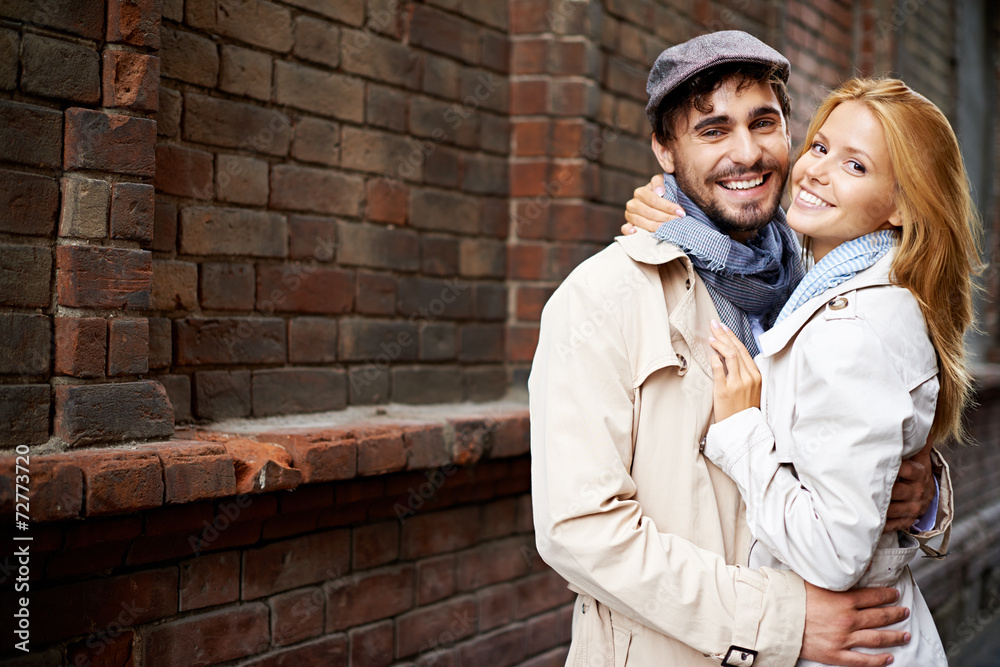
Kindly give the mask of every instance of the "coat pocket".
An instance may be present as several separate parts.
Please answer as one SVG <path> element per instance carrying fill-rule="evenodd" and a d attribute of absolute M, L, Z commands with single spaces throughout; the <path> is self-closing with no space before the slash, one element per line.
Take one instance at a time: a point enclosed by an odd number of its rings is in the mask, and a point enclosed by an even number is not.
<path fill-rule="evenodd" d="M 626 667 L 630 647 L 632 638 L 632 629 L 630 624 L 623 623 L 624 618 L 620 615 L 610 611 L 613 645 L 612 647 L 614 655 L 614 667 Z"/>
<path fill-rule="evenodd" d="M 900 546 L 889 548 L 877 548 L 868 569 L 859 581 L 856 587 L 890 587 L 894 586 L 904 571 L 908 563 L 912 560 L 919 548 L 919 544 L 913 536 L 905 533 L 898 533 Z"/>

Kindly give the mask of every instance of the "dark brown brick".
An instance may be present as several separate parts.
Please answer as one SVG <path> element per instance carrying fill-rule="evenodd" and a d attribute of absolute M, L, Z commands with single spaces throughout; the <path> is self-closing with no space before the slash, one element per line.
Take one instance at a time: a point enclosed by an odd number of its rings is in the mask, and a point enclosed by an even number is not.
<path fill-rule="evenodd" d="M 337 244 L 336 233 L 336 222 L 330 218 L 315 216 L 289 216 L 289 258 L 294 259 L 311 260 L 319 262 L 329 262 L 335 259 L 335 253 Z"/>
<path fill-rule="evenodd" d="M 59 209 L 60 193 L 58 181 L 50 177 L 5 170 L 0 170 L 0 231 L 27 235 L 50 236 L 54 234 Z"/>
<path fill-rule="evenodd" d="M 201 265 L 200 284 L 200 298 L 202 307 L 206 309 L 253 311 L 255 300 L 256 276 L 253 265 L 238 263 L 206 263 Z"/>
<path fill-rule="evenodd" d="M 218 198 L 224 201 L 255 205 L 266 205 L 268 198 L 268 185 L 269 167 L 266 161 L 248 157 L 220 154 L 217 159 L 215 185 Z"/>
<path fill-rule="evenodd" d="M 180 251 L 186 254 L 203 255 L 225 254 L 258 257 L 283 257 L 287 255 L 287 222 L 284 216 L 264 211 L 228 208 L 186 207 L 181 210 L 180 227 Z"/>
<path fill-rule="evenodd" d="M 388 667 L 393 661 L 394 625 L 391 619 L 383 622 L 359 628 L 355 628 L 349 631 L 351 655 L 351 664 L 360 667 Z"/>
<path fill-rule="evenodd" d="M 452 554 L 422 560 L 417 563 L 417 604 L 423 606 L 452 596 L 456 589 L 455 573 L 456 569 L 456 557 Z"/>
<path fill-rule="evenodd" d="M 50 385 L 0 385 L 0 419 L 5 426 L 0 435 L 0 444 L 6 447 L 14 447 L 18 445 L 31 445 L 47 442 L 49 434 Z"/>
<path fill-rule="evenodd" d="M 55 373 L 84 378 L 99 378 L 104 377 L 107 341 L 107 321 L 103 318 L 55 317 Z"/>
<path fill-rule="evenodd" d="M 266 101 L 271 98 L 272 60 L 269 54 L 232 45 L 222 45 L 219 73 L 219 86 L 222 90 L 236 95 L 250 97 Z"/>
<path fill-rule="evenodd" d="M 292 644 L 323 634 L 325 600 L 325 596 L 321 588 L 311 587 L 272 596 L 268 601 L 271 612 L 271 633 L 272 643 L 279 647 Z"/>
<path fill-rule="evenodd" d="M 365 0 L 346 0 L 335 3 L 330 3 L 325 0 L 289 0 L 289 4 L 305 9 L 350 25 L 359 26 L 364 23 L 365 13 Z"/>
<path fill-rule="evenodd" d="M 286 338 L 284 320 L 276 318 L 251 317 L 234 317 L 230 318 L 189 318 L 175 321 L 176 364 L 180 365 L 284 363 L 285 359 Z"/>
<path fill-rule="evenodd" d="M 341 265 L 357 265 L 374 268 L 393 269 L 399 271 L 417 271 L 420 267 L 420 248 L 418 235 L 412 231 L 387 228 L 383 226 L 376 226 L 342 222 L 337 224 L 339 241 L 337 259 Z"/>
<path fill-rule="evenodd" d="M 470 596 L 462 596 L 428 607 L 423 607 L 409 612 L 397 619 L 397 655 L 403 657 L 441 646 L 450 646 L 456 642 L 474 634 L 476 630 L 476 611 L 475 600 Z"/>
<path fill-rule="evenodd" d="M 181 122 L 183 110 L 183 97 L 180 91 L 167 87 L 161 86 L 158 94 L 157 135 L 172 138 L 178 138 L 180 134 Z"/>
<path fill-rule="evenodd" d="M 103 55 L 102 81 L 103 85 L 103 106 L 127 108 L 139 111 L 157 111 L 158 101 L 160 70 L 160 61 L 158 57 L 117 50 L 106 50 Z"/>
<path fill-rule="evenodd" d="M 149 307 L 152 278 L 152 260 L 149 251 L 131 250 L 92 246 L 58 246 L 56 252 L 58 302 L 62 305 L 73 307 L 145 309 Z"/>
<path fill-rule="evenodd" d="M 62 112 L 46 108 L 0 99 L 0 159 L 38 167 L 61 168 L 63 160 L 63 116 Z"/>
<path fill-rule="evenodd" d="M 417 318 L 420 321 L 435 321 L 441 319 L 468 319 L 473 316 L 474 306 L 473 291 L 469 283 L 455 279 L 431 279 L 415 277 L 405 277 L 400 280 L 398 310 L 399 314 Z"/>
<path fill-rule="evenodd" d="M 161 56 L 162 76 L 207 87 L 214 87 L 219 77 L 219 55 L 215 43 L 205 37 L 163 26 L 161 30 L 162 41 Z"/>
<path fill-rule="evenodd" d="M 20 49 L 19 36 L 17 32 L 4 29 L 0 29 L 0 89 L 7 90 L 12 90 L 17 87 L 18 64 Z"/>
<path fill-rule="evenodd" d="M 392 368 L 392 401 L 409 404 L 422 404 L 458 402 L 462 400 L 463 392 L 461 374 L 458 368 L 448 367 L 429 367 L 407 368 Z"/>
<path fill-rule="evenodd" d="M 479 627 L 482 632 L 510 623 L 513 616 L 514 594 L 513 586 L 509 584 L 502 584 L 497 586 L 486 588 L 476 591 Z"/>
<path fill-rule="evenodd" d="M 150 381 L 74 386 L 64 385 L 55 388 L 55 435 L 73 446 L 141 439 L 166 438 L 173 434 L 173 414 L 165 391 L 159 383 Z M 115 405 L 115 410 L 108 410 L 107 405 Z"/>
<path fill-rule="evenodd" d="M 451 237 L 440 237 L 425 234 L 421 236 L 421 271 L 425 274 L 437 276 L 450 276 L 457 275 L 459 258 L 459 241 Z"/>
<path fill-rule="evenodd" d="M 215 421 L 249 416 L 251 412 L 251 380 L 250 371 L 242 370 L 217 370 L 215 371 L 201 371 L 194 374 L 194 412 L 198 417 Z"/>
<path fill-rule="evenodd" d="M 295 120 L 292 148 L 292 155 L 296 160 L 321 164 L 332 166 L 340 163 L 340 125 L 334 122 L 308 117 L 301 117 Z"/>
<path fill-rule="evenodd" d="M 373 35 L 369 33 L 360 34 L 353 30 L 344 30 L 343 43 L 344 43 L 342 69 L 368 78 L 411 89 L 416 88 L 419 84 L 422 67 L 422 63 L 418 52 L 397 41 Z M 365 42 L 364 47 L 359 49 L 355 45 L 359 42 Z"/>
<path fill-rule="evenodd" d="M 419 358 L 423 361 L 434 361 L 453 360 L 457 358 L 458 342 L 458 329 L 454 323 L 427 323 L 420 330 L 420 351 Z"/>
<path fill-rule="evenodd" d="M 355 300 L 355 311 L 360 314 L 379 315 L 393 315 L 395 311 L 397 279 L 391 275 L 365 272 L 359 271 L 357 277 L 357 294 Z"/>
<path fill-rule="evenodd" d="M 107 375 L 111 377 L 144 374 L 148 371 L 148 321 L 144 318 L 113 318 L 109 320 L 108 337 Z"/>
<path fill-rule="evenodd" d="M 393 562 L 399 557 L 399 524 L 396 520 L 355 527 L 352 532 L 353 539 L 352 562 L 354 571 L 362 570 Z"/>
<path fill-rule="evenodd" d="M 366 118 L 369 125 L 399 132 L 406 132 L 407 127 L 408 99 L 405 93 L 396 89 L 370 84 L 367 89 L 366 112 Z"/>
<path fill-rule="evenodd" d="M 138 241 L 142 243 L 151 243 L 153 236 L 154 210 L 154 189 L 152 185 L 136 183 L 115 183 L 112 188 L 112 194 L 110 218 L 110 237 Z"/>
<path fill-rule="evenodd" d="M 185 17 L 187 22 L 194 27 L 231 37 L 251 45 L 283 53 L 289 51 L 293 42 L 291 12 L 286 8 L 265 0 L 244 0 L 238 6 L 239 10 L 229 7 L 225 0 L 192 0 L 187 6 Z"/>
<path fill-rule="evenodd" d="M 354 432 L 357 438 L 358 463 L 357 472 L 359 476 L 368 475 L 379 475 L 404 469 L 407 461 L 405 448 L 402 436 L 402 431 L 396 430 L 388 431 L 377 429 L 368 432 L 360 429 Z"/>
<path fill-rule="evenodd" d="M 348 638 L 342 634 L 335 634 L 310 641 L 294 646 L 270 652 L 262 656 L 243 663 L 245 667 L 301 667 L 308 665 L 338 667 L 344 667 L 349 664 Z"/>
<path fill-rule="evenodd" d="M 505 321 L 508 314 L 508 293 L 505 285 L 497 283 L 481 283 L 475 285 L 475 309 L 476 319 L 482 321 Z"/>
<path fill-rule="evenodd" d="M 503 278 L 506 273 L 506 243 L 488 239 L 462 239 L 459 251 L 459 271 L 461 275 L 472 277 Z"/>
<path fill-rule="evenodd" d="M 272 167 L 272 176 L 270 204 L 273 208 L 328 213 L 338 215 L 359 216 L 364 195 L 364 183 L 362 179 L 355 176 L 336 173 L 329 170 L 285 165 Z"/>
<path fill-rule="evenodd" d="M 280 156 L 286 155 L 290 144 L 291 124 L 287 115 L 273 109 L 267 109 L 254 105 L 192 93 L 187 95 L 185 101 L 183 135 L 186 140 Z"/>
<path fill-rule="evenodd" d="M 441 511 L 418 513 L 407 518 L 403 523 L 402 541 L 401 545 L 403 558 L 407 559 L 424 557 L 458 550 L 470 547 L 477 542 L 480 519 L 480 509 L 477 505 Z"/>
<path fill-rule="evenodd" d="M 480 226 L 480 208 L 477 201 L 472 197 L 456 193 L 434 190 L 417 189 L 411 192 L 409 219 L 410 224 L 416 228 L 469 234 L 477 234 Z"/>
<path fill-rule="evenodd" d="M 44 4 L 31 0 L 9 0 L 3 4 L 4 16 L 10 18 L 40 25 L 71 33 L 92 40 L 101 40 L 104 34 L 104 3 L 91 3 L 84 0 L 54 0 Z"/>
<path fill-rule="evenodd" d="M 423 91 L 437 97 L 458 100 L 460 95 L 461 71 L 461 65 L 454 60 L 427 53 L 425 57 L 425 69 L 423 87 Z"/>
<path fill-rule="evenodd" d="M 149 368 L 157 370 L 168 368 L 172 360 L 172 328 L 171 321 L 165 317 L 149 317 L 148 321 L 149 329 Z M 168 387 L 168 394 L 172 393 Z"/>
<path fill-rule="evenodd" d="M 293 363 L 330 363 L 337 361 L 338 337 L 338 325 L 336 320 L 318 317 L 297 317 L 289 321 L 288 341 L 289 349 L 289 361 Z"/>
<path fill-rule="evenodd" d="M 179 562 L 179 611 L 188 611 L 237 601 L 239 597 L 240 571 L 240 551 L 225 551 L 218 553 L 207 554 Z"/>
<path fill-rule="evenodd" d="M 326 585 L 327 601 L 327 612 L 325 629 L 327 633 L 393 616 L 412 608 L 414 601 L 414 569 L 412 564 L 405 564 L 343 577 Z"/>
<path fill-rule="evenodd" d="M 333 369 L 309 369 L 284 368 L 254 371 L 252 376 L 253 414 L 260 417 L 282 414 L 293 414 L 329 411 L 343 409 L 347 403 L 347 390 L 346 375 L 344 371 Z"/>
<path fill-rule="evenodd" d="M 52 267 L 52 250 L 47 247 L 19 245 L 0 243 L 0 304 L 9 306 L 32 307 L 45 307 L 49 305 Z"/>
<path fill-rule="evenodd" d="M 65 146 L 64 163 L 65 169 L 90 169 L 150 177 L 154 175 L 155 167 L 154 148 L 157 124 L 152 120 L 78 108 L 71 108 L 66 111 Z"/>
<path fill-rule="evenodd" d="M 468 22 L 451 15 L 426 6 L 414 7 L 410 28 L 410 44 L 453 57 L 468 63 L 475 63 L 478 57 L 478 31 Z"/>
<path fill-rule="evenodd" d="M 567 588 L 566 582 L 552 570 L 518 581 L 516 587 L 516 618 L 520 620 L 571 602 L 576 595 Z"/>
<path fill-rule="evenodd" d="M 406 322 L 390 322 L 361 319 L 345 319 L 340 321 L 340 359 L 350 361 L 376 360 L 383 364 L 404 360 L 415 360 L 417 355 L 417 329 L 414 324 Z"/>
<path fill-rule="evenodd" d="M 26 92 L 46 97 L 64 99 L 85 103 L 96 103 L 100 98 L 101 79 L 100 74 L 100 58 L 92 48 L 60 40 L 27 33 L 23 36 L 21 62 L 22 67 L 21 87 Z"/>
<path fill-rule="evenodd" d="M 269 644 L 268 609 L 263 603 L 252 603 L 232 608 L 226 608 L 186 617 L 146 628 L 142 633 L 142 658 L 147 664 L 155 663 L 164 667 L 189 667 L 193 665 L 207 665 L 252 655 L 267 649 Z"/>
<path fill-rule="evenodd" d="M 110 204 L 110 184 L 104 180 L 72 177 L 65 177 L 61 179 L 62 207 L 59 229 L 60 236 L 84 238 L 103 238 L 107 235 Z"/>
<path fill-rule="evenodd" d="M 460 652 L 460 659 L 463 664 L 482 664 L 486 662 L 497 667 L 508 667 L 521 664 L 526 655 L 527 628 L 523 625 L 513 625 L 476 638 L 469 642 L 462 645 Z"/>
<path fill-rule="evenodd" d="M 460 329 L 459 360 L 467 362 L 498 362 L 504 360 L 505 342 L 505 332 L 506 328 L 504 324 L 476 324 L 463 325 Z"/>
<path fill-rule="evenodd" d="M 299 16 L 294 22 L 295 42 L 293 50 L 294 55 L 304 60 L 327 66 L 333 69 L 337 68 L 340 62 L 340 29 L 329 22 L 306 16 Z"/>
<path fill-rule="evenodd" d="M 86 640 L 70 644 L 66 647 L 67 655 L 66 664 L 96 665 L 101 663 L 110 664 L 126 664 L 131 659 L 135 643 L 135 632 L 128 630 L 118 631 L 116 627 L 115 630 L 102 635 L 100 640 L 96 641 L 88 636 L 89 647 Z M 72 557 L 67 560 L 69 564 L 79 566 L 81 560 L 89 560 L 78 557 Z M 52 561 L 49 565 L 51 573 Z"/>
<path fill-rule="evenodd" d="M 0 374 L 29 375 L 49 375 L 52 340 L 51 322 L 49 317 L 45 315 L 6 313 L 0 313 Z"/>
<path fill-rule="evenodd" d="M 157 145 L 155 150 L 156 172 L 154 184 L 158 192 L 202 199 L 212 198 L 213 166 L 212 154 L 202 151 L 177 146 Z"/>
<path fill-rule="evenodd" d="M 349 371 L 350 396 L 348 401 L 353 405 L 373 405 L 387 402 L 390 394 L 390 381 L 391 377 L 388 368 L 376 366 L 375 364 L 366 364 L 359 366 L 354 366 Z"/>
<path fill-rule="evenodd" d="M 279 541 L 260 548 L 245 550 L 243 557 L 242 584 L 242 600 L 250 600 L 267 595 L 341 577 L 349 569 L 350 549 L 350 532 L 345 529 L 320 532 L 292 539 Z M 356 623 L 365 622 L 357 618 Z"/>
<path fill-rule="evenodd" d="M 320 115 L 359 123 L 364 121 L 364 85 L 361 80 L 311 67 L 280 61 L 275 63 L 274 78 L 274 97 L 277 102 Z"/>
<path fill-rule="evenodd" d="M 171 312 L 196 310 L 198 303 L 197 295 L 198 283 L 198 265 L 194 263 L 174 260 L 153 260 L 153 272 L 151 298 L 151 309 Z"/>
<path fill-rule="evenodd" d="M 354 277 L 352 272 L 327 267 L 294 264 L 285 266 L 279 265 L 257 265 L 257 309 L 267 314 L 272 311 L 335 314 L 349 312 L 353 301 Z"/>
<path fill-rule="evenodd" d="M 506 394 L 508 387 L 507 371 L 502 365 L 475 368 L 464 368 L 463 373 L 464 399 L 468 401 L 478 402 L 499 400 Z"/>
<path fill-rule="evenodd" d="M 188 422 L 193 419 L 190 377 L 186 375 L 160 375 L 155 377 L 163 386 L 168 395 L 169 400 L 174 412 L 175 425 Z"/>

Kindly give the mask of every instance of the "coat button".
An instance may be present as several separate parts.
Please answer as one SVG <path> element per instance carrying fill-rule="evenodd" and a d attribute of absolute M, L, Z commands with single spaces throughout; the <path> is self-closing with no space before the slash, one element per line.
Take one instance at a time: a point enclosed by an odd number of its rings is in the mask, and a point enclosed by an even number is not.
<path fill-rule="evenodd" d="M 686 374 L 688 369 L 688 363 L 685 357 L 681 355 L 677 355 L 678 365 L 679 363 L 678 371 L 678 375 L 682 376 Z"/>
<path fill-rule="evenodd" d="M 689 279 L 687 279 L 685 283 L 686 289 L 690 290 L 692 285 L 692 281 Z"/>
<path fill-rule="evenodd" d="M 840 310 L 848 306 L 848 302 L 847 298 L 841 296 L 834 299 L 829 302 L 828 305 L 831 310 Z"/>

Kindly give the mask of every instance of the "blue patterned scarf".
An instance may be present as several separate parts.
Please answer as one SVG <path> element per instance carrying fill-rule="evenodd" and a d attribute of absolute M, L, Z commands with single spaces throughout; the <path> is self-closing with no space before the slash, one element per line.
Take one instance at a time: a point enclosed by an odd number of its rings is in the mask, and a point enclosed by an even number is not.
<path fill-rule="evenodd" d="M 780 312 L 776 321 L 780 322 L 802 305 L 814 297 L 852 278 L 860 271 L 872 266 L 888 252 L 896 242 L 896 233 L 892 230 L 881 230 L 860 237 L 839 245 L 827 254 L 807 273 Z"/>
<path fill-rule="evenodd" d="M 779 312 L 803 276 L 800 247 L 794 233 L 788 228 L 783 210 L 779 207 L 774 218 L 760 229 L 755 238 L 745 243 L 735 241 L 720 231 L 701 209 L 679 189 L 673 176 L 664 173 L 665 198 L 677 203 L 685 210 L 686 216 L 663 223 L 655 233 L 655 238 L 675 244 L 687 254 L 706 285 L 722 321 L 735 333 L 754 356 L 759 352 L 751 318 L 764 330 L 772 326 Z"/>

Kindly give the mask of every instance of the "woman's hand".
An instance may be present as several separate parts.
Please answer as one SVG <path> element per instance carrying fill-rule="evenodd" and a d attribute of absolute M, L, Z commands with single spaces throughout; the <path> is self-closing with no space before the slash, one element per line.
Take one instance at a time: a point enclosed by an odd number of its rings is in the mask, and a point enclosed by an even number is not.
<path fill-rule="evenodd" d="M 762 381 L 760 372 L 746 348 L 736 335 L 725 326 L 713 320 L 711 324 L 714 336 L 710 341 L 710 345 L 718 354 L 712 356 L 712 362 L 714 389 L 714 409 L 716 421 L 720 421 L 746 409 L 760 406 L 760 401 Z"/>
<path fill-rule="evenodd" d="M 649 184 L 635 189 L 633 198 L 627 203 L 625 215 L 626 222 L 621 228 L 622 235 L 627 235 L 637 232 L 640 228 L 650 232 L 655 232 L 660 224 L 668 220 L 684 216 L 685 212 L 675 203 L 663 198 L 665 192 L 662 173 L 652 178 Z"/>

